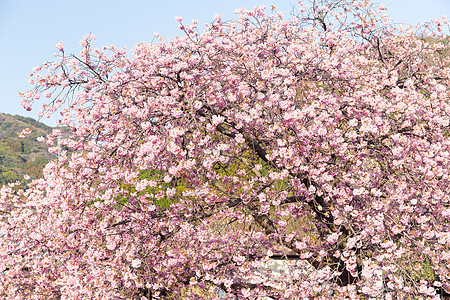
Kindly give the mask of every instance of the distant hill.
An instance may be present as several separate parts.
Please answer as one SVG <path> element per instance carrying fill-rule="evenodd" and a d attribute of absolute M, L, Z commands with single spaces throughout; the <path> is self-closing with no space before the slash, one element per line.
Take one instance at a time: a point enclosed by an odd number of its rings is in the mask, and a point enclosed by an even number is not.
<path fill-rule="evenodd" d="M 47 149 L 47 145 L 43 142 L 38 142 L 37 137 L 46 135 L 51 133 L 53 128 L 39 122 L 31 118 L 15 115 L 14 116 L 0 112 L 0 186 L 4 184 L 17 181 L 26 182 L 23 176 L 27 173 L 33 179 L 40 177 L 42 174 L 42 168 L 51 160 L 57 157 L 49 153 Z M 18 138 L 18 133 L 26 128 L 32 128 L 32 133 L 23 138 Z"/>

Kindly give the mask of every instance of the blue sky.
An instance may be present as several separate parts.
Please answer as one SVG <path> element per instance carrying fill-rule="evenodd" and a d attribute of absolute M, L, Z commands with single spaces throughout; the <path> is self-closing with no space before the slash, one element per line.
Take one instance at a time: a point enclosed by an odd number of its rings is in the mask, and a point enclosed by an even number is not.
<path fill-rule="evenodd" d="M 80 49 L 78 42 L 84 34 L 91 33 L 98 37 L 94 45 L 99 47 L 113 44 L 119 47 L 126 46 L 129 51 L 140 41 L 151 42 L 154 32 L 170 38 L 181 34 L 174 16 L 183 16 L 185 22 L 189 22 L 193 19 L 199 20 L 199 24 L 209 23 L 218 12 L 225 19 L 232 19 L 234 10 L 239 7 L 252 8 L 256 5 L 276 6 L 278 11 L 283 11 L 287 17 L 297 2 L 296 0 L 187 0 L 168 0 L 164 1 L 146 0 L 130 0 L 126 1 L 106 0 L 0 0 L 0 112 L 29 116 L 35 118 L 40 107 L 36 105 L 30 113 L 21 108 L 18 92 L 30 89 L 28 74 L 32 69 L 46 61 L 52 61 L 56 43 L 63 41 L 66 52 L 79 53 Z M 378 1 L 389 8 L 388 12 L 395 21 L 413 24 L 446 15 L 450 17 L 450 0 L 382 0 Z M 49 120 L 44 119 L 41 121 L 54 126 L 56 117 Z"/>

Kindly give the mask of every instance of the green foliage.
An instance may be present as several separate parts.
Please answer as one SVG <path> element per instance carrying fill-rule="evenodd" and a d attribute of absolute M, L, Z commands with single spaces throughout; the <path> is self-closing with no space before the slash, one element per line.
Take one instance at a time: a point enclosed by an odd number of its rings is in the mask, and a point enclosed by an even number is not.
<path fill-rule="evenodd" d="M 428 282 L 433 282 L 435 279 L 435 275 L 431 265 L 430 261 L 427 260 L 422 263 L 422 273 L 426 280 L 430 281 Z"/>
<path fill-rule="evenodd" d="M 181 193 L 185 189 L 185 185 L 180 181 L 179 183 L 176 179 L 168 183 L 163 180 L 164 173 L 154 170 L 143 170 L 141 172 L 140 179 L 154 180 L 158 183 L 156 187 L 147 186 L 145 190 L 141 192 L 138 192 L 138 195 L 142 195 L 147 194 L 154 195 L 151 199 L 155 204 L 164 209 L 169 208 L 174 201 L 173 197 L 168 199 L 166 195 L 160 198 L 155 197 L 160 191 L 165 192 L 169 188 L 177 188 L 177 193 Z"/>
<path fill-rule="evenodd" d="M 0 185 L 20 181 L 25 184 L 24 175 L 28 174 L 32 180 L 42 176 L 42 169 L 50 160 L 56 157 L 49 153 L 46 144 L 35 140 L 40 136 L 45 136 L 52 133 L 52 128 L 42 123 L 38 123 L 34 119 L 15 115 L 15 116 L 0 113 Z M 19 138 L 17 133 L 26 128 L 33 128 L 32 133 L 24 138 Z"/>
<path fill-rule="evenodd" d="M 18 181 L 18 180 L 20 181 L 21 179 L 18 174 L 13 171 L 9 170 L 5 171 L 0 173 L 0 182 L 4 184 L 4 183 L 8 183 Z"/>
<path fill-rule="evenodd" d="M 177 191 L 176 194 L 181 194 L 186 188 L 185 182 L 182 180 L 173 179 L 172 181 L 168 183 L 164 181 L 164 173 L 156 170 L 141 170 L 139 178 L 141 180 L 145 179 L 150 180 L 157 182 L 157 185 L 154 187 L 147 186 L 145 190 L 141 191 L 137 191 L 135 187 L 129 184 L 125 184 L 121 183 L 121 187 L 125 192 L 119 195 L 116 199 L 117 203 L 121 206 L 128 204 L 130 201 L 130 195 L 141 196 L 146 196 L 148 201 L 152 201 L 158 206 L 163 209 L 169 208 L 171 204 L 175 202 L 174 198 L 168 198 L 164 192 L 169 188 L 176 188 Z M 165 194 L 161 197 L 156 195 L 161 193 Z"/>

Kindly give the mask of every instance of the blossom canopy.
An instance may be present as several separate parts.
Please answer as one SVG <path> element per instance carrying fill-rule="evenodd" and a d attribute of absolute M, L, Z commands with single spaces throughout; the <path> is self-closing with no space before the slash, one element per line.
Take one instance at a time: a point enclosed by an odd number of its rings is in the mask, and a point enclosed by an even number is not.
<path fill-rule="evenodd" d="M 131 54 L 114 46 L 95 49 L 92 35 L 84 36 L 79 56 L 66 54 L 62 43 L 58 43 L 56 61 L 34 69 L 31 81 L 35 88 L 23 94 L 22 105 L 29 110 L 39 100 L 44 102 L 40 116 L 61 112 L 60 126 L 70 128 L 70 136 L 57 129 L 45 139 L 59 158 L 45 166 L 43 178 L 22 187 L 15 183 L 0 189 L 0 297 L 7 299 L 145 299 L 183 297 L 195 299 L 214 297 L 219 292 L 232 300 L 266 296 L 276 299 L 394 297 L 433 297 L 450 292 L 450 111 L 448 38 L 440 35 L 447 21 L 436 21 L 424 28 L 396 28 L 378 7 L 367 1 L 313 1 L 311 6 L 298 6 L 299 15 L 288 20 L 274 10 L 266 15 L 264 7 L 239 11 L 235 21 L 223 21 L 219 14 L 202 34 L 194 24 L 179 23 L 184 36 L 138 44 Z M 269 274 L 261 267 L 274 259 L 285 259 L 286 271 Z"/>

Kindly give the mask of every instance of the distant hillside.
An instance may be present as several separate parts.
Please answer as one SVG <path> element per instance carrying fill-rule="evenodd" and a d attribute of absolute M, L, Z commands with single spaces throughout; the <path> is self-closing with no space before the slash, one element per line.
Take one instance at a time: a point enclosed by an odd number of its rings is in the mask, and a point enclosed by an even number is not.
<path fill-rule="evenodd" d="M 0 113 L 0 185 L 19 180 L 25 182 L 23 177 L 26 173 L 33 179 L 40 177 L 42 174 L 42 169 L 48 161 L 57 157 L 47 152 L 47 145 L 43 142 L 38 142 L 37 137 L 46 135 L 52 133 L 52 128 L 42 123 L 37 123 L 35 119 L 16 115 L 13 116 L 5 113 Z M 23 138 L 19 138 L 17 133 L 26 128 L 30 128 L 33 127 L 32 133 Z"/>

